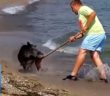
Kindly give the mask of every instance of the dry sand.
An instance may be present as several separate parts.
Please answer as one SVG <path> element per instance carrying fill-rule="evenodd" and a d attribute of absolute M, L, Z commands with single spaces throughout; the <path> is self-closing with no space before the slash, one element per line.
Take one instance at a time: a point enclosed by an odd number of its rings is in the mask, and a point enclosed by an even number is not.
<path fill-rule="evenodd" d="M 17 5 L 15 4 L 20 5 L 26 5 L 28 2 L 28 0 L 0 0 L 0 8 L 3 7 L 13 5 Z"/>
<path fill-rule="evenodd" d="M 70 95 L 68 91 L 57 88 L 58 89 L 54 89 L 50 87 L 47 87 L 43 85 L 36 79 L 34 79 L 30 77 L 20 75 L 17 71 L 15 71 L 9 66 L 8 66 L 6 61 L 1 61 L 2 65 L 2 76 L 3 74 L 2 79 L 2 95 L 0 92 L 0 95 L 5 96 L 73 96 L 71 95 Z"/>

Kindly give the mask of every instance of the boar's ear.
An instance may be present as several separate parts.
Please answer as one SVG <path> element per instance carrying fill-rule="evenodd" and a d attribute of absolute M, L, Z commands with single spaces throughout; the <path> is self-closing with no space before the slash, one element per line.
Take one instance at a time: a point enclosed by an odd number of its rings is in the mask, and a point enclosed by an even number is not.
<path fill-rule="evenodd" d="M 36 49 L 37 45 L 35 45 L 31 44 L 28 40 L 27 45 L 31 47 L 35 47 Z"/>
<path fill-rule="evenodd" d="M 29 47 L 31 45 L 29 41 L 28 40 L 27 44 Z"/>

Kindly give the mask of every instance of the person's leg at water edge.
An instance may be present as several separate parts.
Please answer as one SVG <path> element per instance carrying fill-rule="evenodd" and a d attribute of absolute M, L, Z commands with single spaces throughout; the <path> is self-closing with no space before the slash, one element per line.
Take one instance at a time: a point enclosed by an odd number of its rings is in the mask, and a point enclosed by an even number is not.
<path fill-rule="evenodd" d="M 77 76 L 78 74 L 78 72 L 80 68 L 84 63 L 86 58 L 87 50 L 81 48 L 79 51 L 78 56 L 77 56 L 75 65 L 71 74 L 73 76 Z"/>
<path fill-rule="evenodd" d="M 75 65 L 70 75 L 69 74 L 66 78 L 62 79 L 64 80 L 68 79 L 77 80 L 77 78 L 78 72 L 81 67 L 83 64 L 84 63 L 87 52 L 88 52 L 92 51 L 91 55 L 92 59 L 96 65 L 99 70 L 100 73 L 102 78 L 105 80 L 106 80 L 106 75 L 104 69 L 104 67 L 101 67 L 103 64 L 99 54 L 101 51 L 103 45 L 103 41 L 104 41 L 106 36 L 105 35 L 105 31 L 102 24 L 101 23 L 97 16 L 95 11 L 91 8 L 83 4 L 82 3 L 80 0 L 75 0 L 70 3 L 72 10 L 75 14 L 79 16 L 79 21 L 80 21 L 79 23 L 81 32 L 80 30 L 79 34 L 76 34 L 76 36 L 71 36 L 69 39 L 70 43 L 71 42 L 77 41 L 75 40 L 82 38 L 85 34 L 85 37 L 81 45 L 81 47 L 78 54 L 75 64 Z"/>
<path fill-rule="evenodd" d="M 105 81 L 107 83 L 108 82 L 107 79 L 106 73 L 104 67 L 104 65 L 102 61 L 100 56 L 100 52 L 98 51 L 91 51 L 91 53 L 90 51 L 91 57 L 93 61 L 95 65 L 96 63 L 96 66 L 100 73 L 100 79 Z"/>
<path fill-rule="evenodd" d="M 103 35 L 96 35 L 92 36 L 94 35 L 86 36 L 85 39 L 83 41 L 77 57 L 75 65 L 71 73 L 71 75 L 69 75 L 65 78 L 68 79 L 77 80 L 77 78 L 78 72 L 80 68 L 83 64 L 86 58 L 85 58 L 87 53 L 90 52 L 91 57 L 93 61 L 96 65 L 100 73 L 100 78 L 106 82 L 107 82 L 106 71 L 105 73 L 104 65 L 100 57 L 100 54 L 104 44 L 105 38 L 106 37 L 105 34 L 101 34 Z"/>
<path fill-rule="evenodd" d="M 64 80 L 68 79 L 77 80 L 78 78 L 77 79 L 78 72 L 80 68 L 84 63 L 86 58 L 87 50 L 85 49 L 80 48 L 79 53 L 78 51 L 78 56 L 77 56 L 75 65 L 71 73 L 71 75 L 68 75 Z"/>
<path fill-rule="evenodd" d="M 97 40 L 97 44 L 94 43 L 94 46 L 98 45 L 97 46 L 97 48 L 93 51 L 90 52 L 91 58 L 93 60 L 94 64 L 96 64 L 98 71 L 99 69 L 100 75 L 100 79 L 106 81 L 104 82 L 109 82 L 107 80 L 107 76 L 105 75 L 107 75 L 105 71 L 106 71 L 104 67 L 104 64 L 101 58 L 101 54 L 104 44 L 105 39 L 106 41 L 106 36 L 107 35 L 103 34 L 98 36 L 96 42 Z M 100 37 L 99 38 L 99 36 L 100 36 Z M 99 39 L 99 40 L 98 41 L 98 39 Z"/>

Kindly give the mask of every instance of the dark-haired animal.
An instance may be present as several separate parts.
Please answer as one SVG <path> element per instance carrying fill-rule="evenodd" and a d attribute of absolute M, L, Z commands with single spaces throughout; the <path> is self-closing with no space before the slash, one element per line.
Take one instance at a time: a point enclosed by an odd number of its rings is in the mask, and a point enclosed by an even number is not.
<path fill-rule="evenodd" d="M 27 42 L 27 45 L 25 45 L 21 46 L 20 50 L 18 54 L 18 59 L 20 63 L 24 70 L 29 70 L 30 67 L 31 69 L 32 64 L 35 64 L 38 71 L 40 69 L 40 65 L 41 59 L 40 59 L 43 55 L 43 53 L 36 48 L 36 45 L 34 45 L 29 42 Z"/>

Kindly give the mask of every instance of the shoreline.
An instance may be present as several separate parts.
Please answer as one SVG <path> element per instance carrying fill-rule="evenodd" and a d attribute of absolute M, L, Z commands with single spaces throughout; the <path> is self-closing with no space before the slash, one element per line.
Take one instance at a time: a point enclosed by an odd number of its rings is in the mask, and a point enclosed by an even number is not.
<path fill-rule="evenodd" d="M 27 37 L 27 38 L 24 38 L 25 35 L 22 35 L 25 34 L 25 33 L 17 33 L 13 34 L 1 33 L 1 38 L 0 43 L 1 41 L 1 45 L 0 47 L 2 51 L 0 57 L 1 57 L 0 62 L 0 64 L 4 64 L 2 65 L 6 67 L 2 70 L 4 70 L 6 74 L 5 76 L 7 77 L 8 75 L 10 78 L 17 78 L 16 76 L 23 78 L 27 80 L 27 79 L 32 81 L 32 80 L 37 82 L 37 81 L 42 85 L 46 87 L 46 88 L 57 89 L 67 90 L 66 92 L 70 93 L 73 96 L 109 96 L 110 83 L 106 84 L 105 83 L 105 82 L 98 81 L 94 82 L 89 82 L 83 79 L 75 82 L 70 80 L 63 81 L 62 78 L 64 78 L 70 71 L 72 64 L 71 66 L 71 62 L 73 62 L 73 55 L 71 59 L 70 57 L 72 56 L 68 55 L 69 58 L 67 58 L 67 54 L 65 54 L 57 52 L 50 56 L 46 59 L 42 61 L 42 67 L 43 69 L 39 72 L 28 73 L 24 73 L 18 72 L 19 68 L 21 68 L 18 61 L 16 57 L 19 49 L 18 47 L 26 41 L 29 40 L 28 37 L 27 36 L 31 37 L 33 37 L 33 35 L 31 36 L 28 34 L 25 36 Z M 49 51 L 49 49 L 46 50 L 46 48 L 42 48 L 43 50 L 45 49 L 45 51 Z M 13 73 L 18 75 L 14 75 L 13 77 Z M 58 58 L 61 57 L 62 57 L 63 55 L 63 58 Z M 63 96 L 65 95 L 61 95 L 59 96 Z M 24 36 L 22 37 L 20 36 Z M 10 76 L 11 73 L 11 77 Z M 9 54 L 6 54 L 7 53 Z M 65 91 L 64 92 L 65 94 Z"/>
<path fill-rule="evenodd" d="M 30 96 L 36 96 L 35 94 L 41 94 L 38 96 L 46 96 L 42 94 L 46 94 L 47 96 L 109 96 L 110 83 L 107 84 L 103 82 L 99 81 L 93 82 L 89 82 L 85 80 L 72 81 L 70 80 L 63 81 L 62 78 L 64 78 L 64 75 L 55 75 L 49 74 L 31 73 L 22 73 L 18 72 L 18 70 L 13 69 L 12 66 L 8 66 L 11 64 L 8 65 L 8 62 L 4 61 L 0 61 L 0 62 L 2 65 L 3 82 L 2 95 L 5 96 L 21 96 L 23 95 L 16 95 L 20 93 L 23 94 L 28 94 L 23 96 L 29 96 L 28 92 L 30 92 L 30 94 L 34 94 Z M 9 95 L 11 94 L 17 94 L 15 95 Z M 28 89 L 32 89 L 30 90 L 32 91 L 28 90 Z M 34 83 L 34 88 L 33 86 Z M 27 89 L 25 88 L 29 88 Z M 49 95 L 47 95 L 48 93 Z M 11 88 L 13 89 L 10 89 Z M 23 88 L 25 89 L 22 89 Z M 13 90 L 15 91 L 12 91 Z M 58 95 L 55 95 L 56 94 Z"/>

